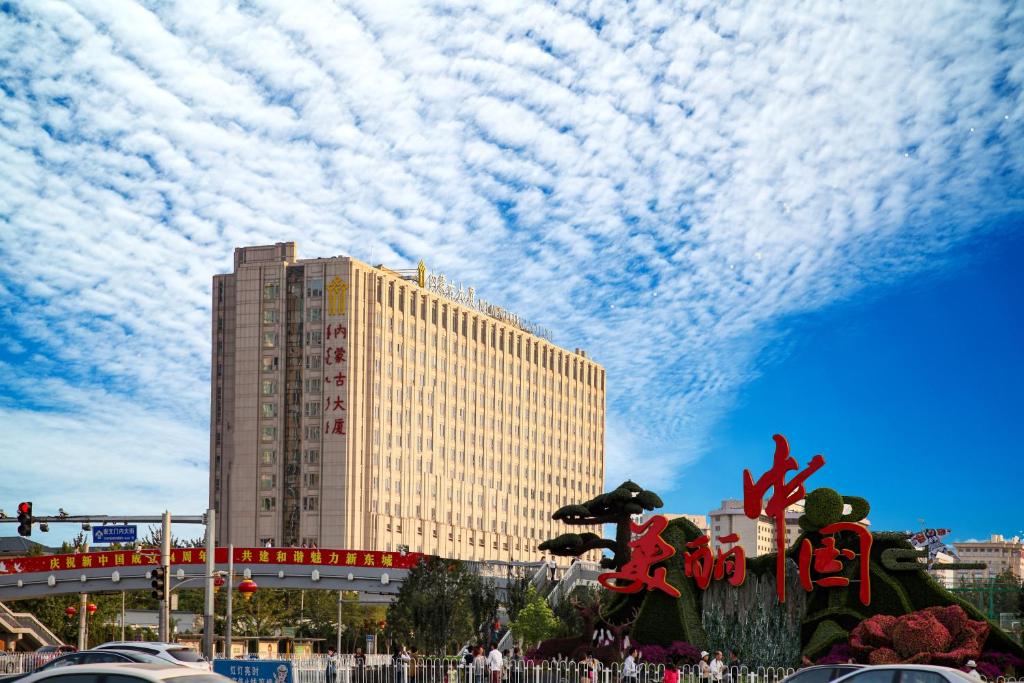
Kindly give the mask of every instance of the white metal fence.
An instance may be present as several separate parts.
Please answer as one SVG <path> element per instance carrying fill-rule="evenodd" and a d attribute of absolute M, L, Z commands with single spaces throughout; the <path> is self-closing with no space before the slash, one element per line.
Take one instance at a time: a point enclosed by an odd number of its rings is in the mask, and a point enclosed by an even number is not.
<path fill-rule="evenodd" d="M 326 655 L 279 655 L 271 659 L 286 659 L 292 662 L 294 683 L 491 683 L 492 679 L 485 665 L 469 664 L 459 657 L 420 657 L 409 663 L 396 664 L 391 655 L 368 655 L 358 662 L 353 655 L 342 655 L 335 657 L 332 680 L 328 678 L 328 659 Z M 663 683 L 665 665 L 645 663 L 637 665 L 637 678 L 628 680 L 622 676 L 621 665 L 589 667 L 573 661 L 550 661 L 530 662 L 506 660 L 500 679 L 500 683 Z M 702 676 L 697 667 L 687 665 L 679 668 L 679 683 L 776 683 L 796 670 L 790 667 L 728 668 L 720 680 Z M 30 673 L 56 657 L 53 653 L 0 653 L 0 675 Z M 998 677 L 991 683 L 1024 683 L 1024 679 Z"/>

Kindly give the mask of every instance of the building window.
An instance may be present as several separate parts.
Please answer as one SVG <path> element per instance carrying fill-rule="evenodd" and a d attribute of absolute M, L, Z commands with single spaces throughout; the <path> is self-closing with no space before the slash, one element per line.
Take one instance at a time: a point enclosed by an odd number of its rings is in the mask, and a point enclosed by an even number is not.
<path fill-rule="evenodd" d="M 276 403 L 266 402 L 262 404 L 262 416 L 265 418 L 272 418 L 277 416 L 277 408 Z"/>
<path fill-rule="evenodd" d="M 306 342 L 307 346 L 320 346 L 322 343 L 322 330 L 313 330 L 306 333 Z"/>
<path fill-rule="evenodd" d="M 303 476 L 303 485 L 309 488 L 315 488 L 319 487 L 320 482 L 318 473 L 305 473 Z"/>
<path fill-rule="evenodd" d="M 277 339 L 278 341 L 277 333 L 273 331 L 263 332 L 262 338 L 262 342 L 263 348 L 275 348 L 277 345 Z"/>
<path fill-rule="evenodd" d="M 264 496 L 261 500 L 261 508 L 263 512 L 271 512 L 275 511 L 276 507 L 276 497 Z M 265 546 L 266 542 L 263 542 Z"/>
<path fill-rule="evenodd" d="M 272 426 L 263 426 L 261 429 L 261 440 L 265 442 L 274 441 L 276 438 L 276 427 Z"/>
<path fill-rule="evenodd" d="M 320 402 L 316 401 L 317 402 L 306 402 L 305 407 L 305 417 L 318 417 L 320 414 Z"/>
<path fill-rule="evenodd" d="M 321 355 L 310 355 L 306 357 L 306 369 L 321 369 Z"/>
<path fill-rule="evenodd" d="M 307 296 L 310 297 L 318 298 L 323 296 L 323 278 L 312 278 L 307 281 Z"/>
<path fill-rule="evenodd" d="M 318 496 L 304 496 L 303 499 L 303 510 L 309 512 L 314 512 L 318 510 Z"/>
<path fill-rule="evenodd" d="M 260 474 L 260 490 L 266 491 L 273 490 L 276 486 L 276 474 Z"/>
<path fill-rule="evenodd" d="M 321 321 L 322 317 L 322 309 L 319 307 L 312 307 L 308 309 L 307 317 L 308 316 L 308 321 L 315 322 Z"/>
<path fill-rule="evenodd" d="M 273 324 L 277 322 L 278 318 L 276 309 L 265 309 L 263 312 L 263 324 Z"/>
<path fill-rule="evenodd" d="M 272 380 L 263 380 L 261 383 L 261 391 L 262 395 L 266 396 L 270 396 L 276 394 L 276 382 Z"/>
<path fill-rule="evenodd" d="M 310 425 L 305 427 L 305 439 L 312 441 L 319 441 L 321 432 L 319 425 Z"/>
<path fill-rule="evenodd" d="M 276 449 L 264 448 L 261 454 L 261 465 L 274 465 L 276 462 Z"/>
<path fill-rule="evenodd" d="M 307 449 L 304 454 L 304 461 L 306 464 L 315 465 L 319 463 L 320 459 L 320 454 L 319 449 Z"/>
<path fill-rule="evenodd" d="M 262 358 L 262 372 L 273 372 L 278 370 L 278 358 L 275 356 L 266 356 Z"/>
<path fill-rule="evenodd" d="M 271 282 L 266 282 L 263 287 L 263 300 L 268 302 L 277 300 L 279 292 L 279 285 L 277 281 L 273 281 Z"/>
<path fill-rule="evenodd" d="M 307 393 L 319 393 L 321 389 L 321 380 L 318 378 L 311 378 L 306 380 L 306 389 Z"/>

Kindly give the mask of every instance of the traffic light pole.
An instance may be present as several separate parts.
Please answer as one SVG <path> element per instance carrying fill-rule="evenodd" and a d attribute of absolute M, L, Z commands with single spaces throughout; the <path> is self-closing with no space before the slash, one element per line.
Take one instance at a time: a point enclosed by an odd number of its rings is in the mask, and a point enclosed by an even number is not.
<path fill-rule="evenodd" d="M 159 641 L 168 643 L 170 639 L 170 569 L 171 547 L 171 514 L 165 510 L 162 516 L 162 532 L 160 562 L 164 575 L 162 598 L 160 602 L 159 629 Z"/>

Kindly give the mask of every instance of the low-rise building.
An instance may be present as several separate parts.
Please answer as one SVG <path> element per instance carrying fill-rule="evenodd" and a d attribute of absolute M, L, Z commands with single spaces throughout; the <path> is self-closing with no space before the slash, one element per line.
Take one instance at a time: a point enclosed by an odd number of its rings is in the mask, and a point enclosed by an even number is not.
<path fill-rule="evenodd" d="M 1024 579 L 1024 542 L 1018 535 L 1008 539 L 998 534 L 994 534 L 986 541 L 976 541 L 954 542 L 953 545 L 963 562 L 985 563 L 988 567 L 983 570 L 965 570 L 957 574 L 977 579 L 985 579 L 996 576 L 1008 571 L 1020 579 Z"/>

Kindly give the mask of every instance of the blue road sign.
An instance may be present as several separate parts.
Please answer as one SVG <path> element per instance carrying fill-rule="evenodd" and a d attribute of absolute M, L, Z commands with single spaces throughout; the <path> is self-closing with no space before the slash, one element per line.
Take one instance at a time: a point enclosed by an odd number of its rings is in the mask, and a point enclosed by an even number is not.
<path fill-rule="evenodd" d="M 93 542 L 97 544 L 104 543 L 130 543 L 136 541 L 137 537 L 137 525 L 113 525 L 111 526 L 100 526 L 92 528 L 93 536 Z"/>
<path fill-rule="evenodd" d="M 284 660 L 250 660 L 216 659 L 212 662 L 214 672 L 225 676 L 239 683 L 293 683 L 291 662 Z"/>

